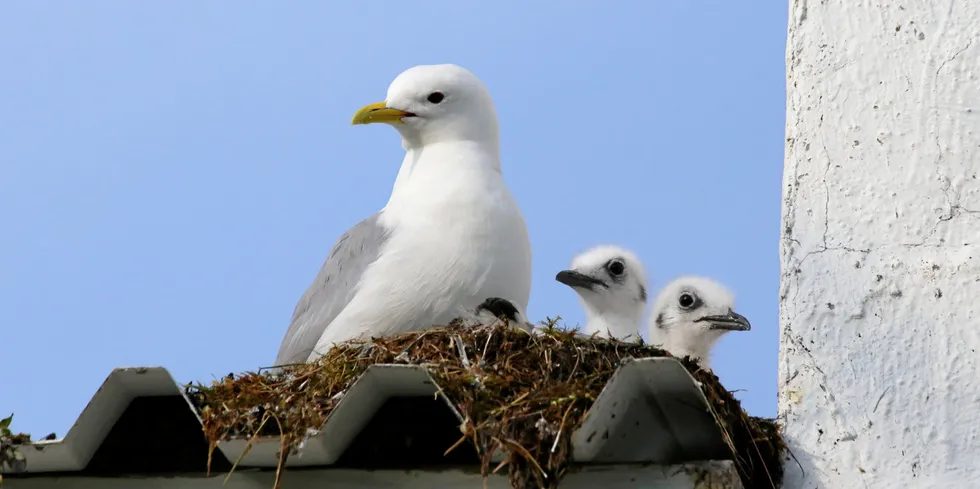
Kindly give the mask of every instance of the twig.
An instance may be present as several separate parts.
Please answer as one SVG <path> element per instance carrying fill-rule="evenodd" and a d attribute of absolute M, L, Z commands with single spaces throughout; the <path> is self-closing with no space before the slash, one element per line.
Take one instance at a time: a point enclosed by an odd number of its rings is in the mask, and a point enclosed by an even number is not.
<path fill-rule="evenodd" d="M 274 485 L 273 489 L 279 489 L 280 487 L 281 474 L 289 454 L 289 447 L 287 443 L 287 438 L 284 433 L 281 422 L 276 415 L 271 415 L 278 425 L 281 434 L 280 441 L 280 455 L 276 470 Z"/>
<path fill-rule="evenodd" d="M 513 449 L 517 451 L 537 468 L 541 473 L 544 479 L 548 479 L 548 475 L 538 463 L 534 457 L 521 445 L 515 441 L 510 439 L 505 439 L 502 441 L 495 437 L 492 438 L 500 443 L 509 445 Z"/>
<path fill-rule="evenodd" d="M 559 429 L 555 437 L 555 440 L 551 448 L 551 453 L 554 453 L 557 447 L 564 426 L 568 416 L 575 404 L 575 400 L 573 399 L 570 404 L 568 408 L 562 418 Z"/>
<path fill-rule="evenodd" d="M 465 441 L 466 441 L 468 437 L 465 433 L 462 437 L 449 448 L 444 452 L 443 456 L 447 455 Z"/>
<path fill-rule="evenodd" d="M 753 439 L 753 447 L 758 455 L 761 462 L 771 485 L 772 489 L 777 489 L 775 483 L 772 478 L 771 474 L 769 472 L 768 468 L 765 463 L 760 450 Z"/>
<path fill-rule="evenodd" d="M 491 414 L 499 414 L 499 413 L 517 405 L 521 401 L 529 395 L 531 391 L 526 391 L 515 399 L 509 404 L 505 406 L 500 407 L 492 411 L 491 410 Z"/>
<path fill-rule="evenodd" d="M 255 432 L 250 438 L 242 452 L 236 460 L 235 462 L 224 479 L 222 485 L 226 484 L 240 462 L 252 448 L 254 442 L 260 434 L 262 428 L 271 416 L 270 412 L 266 411 L 259 426 L 255 431 Z M 280 436 L 285 436 L 284 434 Z"/>
<path fill-rule="evenodd" d="M 481 361 L 484 361 L 487 355 L 487 352 L 489 345 L 494 333 L 491 329 L 491 331 L 487 338 L 484 349 L 482 354 Z"/>
<path fill-rule="evenodd" d="M 469 368 L 471 365 L 465 350 L 465 344 L 459 334 L 456 334 L 451 337 L 453 342 L 457 348 L 462 363 L 464 367 Z"/>

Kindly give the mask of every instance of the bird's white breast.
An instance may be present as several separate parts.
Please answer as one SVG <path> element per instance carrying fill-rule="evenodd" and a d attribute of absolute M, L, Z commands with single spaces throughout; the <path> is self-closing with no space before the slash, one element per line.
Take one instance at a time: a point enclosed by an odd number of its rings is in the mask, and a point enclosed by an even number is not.
<path fill-rule="evenodd" d="M 366 333 L 375 336 L 425 328 L 447 323 L 458 315 L 461 308 L 474 308 L 489 296 L 511 300 L 525 315 L 530 292 L 531 250 L 525 222 L 516 202 L 501 178 L 496 162 L 486 161 L 492 157 L 477 146 L 457 147 L 425 148 L 422 155 L 407 154 L 405 164 L 413 164 L 410 170 L 403 168 L 388 204 L 382 212 L 380 223 L 392 229 L 392 235 L 378 260 L 366 270 L 356 297 L 329 327 L 320 343 L 343 340 Z"/>
<path fill-rule="evenodd" d="M 597 313 L 589 310 L 586 304 L 587 316 L 586 328 L 584 332 L 589 335 L 596 333 L 601 337 L 607 338 L 612 337 L 619 340 L 628 341 L 637 341 L 640 337 L 639 333 L 640 321 L 640 317 L 633 317 L 629 314 Z"/>

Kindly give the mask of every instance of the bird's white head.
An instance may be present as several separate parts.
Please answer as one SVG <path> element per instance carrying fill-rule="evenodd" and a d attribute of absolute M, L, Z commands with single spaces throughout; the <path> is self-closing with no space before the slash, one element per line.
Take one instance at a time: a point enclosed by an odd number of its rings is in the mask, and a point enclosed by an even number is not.
<path fill-rule="evenodd" d="M 570 269 L 559 272 L 556 276 L 556 280 L 574 289 L 579 296 L 588 319 L 585 330 L 588 334 L 598 333 L 602 337 L 612 337 L 622 340 L 637 340 L 647 299 L 647 283 L 643 266 L 635 254 L 618 246 L 602 245 L 588 250 L 578 255 L 573 259 Z"/>
<path fill-rule="evenodd" d="M 730 331 L 749 331 L 752 327 L 747 319 L 734 311 L 734 297 L 730 291 L 716 281 L 704 277 L 687 276 L 678 278 L 667 284 L 654 300 L 650 321 L 648 334 L 651 343 L 660 345 L 672 354 L 679 357 L 690 356 L 696 358 L 703 367 L 709 368 L 711 349 L 720 337 Z"/>
<path fill-rule="evenodd" d="M 352 125 L 378 123 L 387 123 L 396 128 L 402 136 L 406 149 L 447 141 L 470 141 L 499 146 L 499 128 L 495 109 L 488 89 L 474 74 L 462 67 L 452 64 L 415 66 L 399 74 L 389 86 L 385 101 L 368 105 L 357 111 L 352 120 Z"/>

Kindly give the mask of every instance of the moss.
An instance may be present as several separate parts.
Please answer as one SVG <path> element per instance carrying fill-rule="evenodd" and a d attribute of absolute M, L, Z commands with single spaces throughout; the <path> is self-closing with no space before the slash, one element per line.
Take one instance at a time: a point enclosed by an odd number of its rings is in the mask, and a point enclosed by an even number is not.
<path fill-rule="evenodd" d="M 783 478 L 782 457 L 787 448 L 780 434 L 781 429 L 774 419 L 749 416 L 740 406 L 740 401 L 724 388 L 717 377 L 713 372 L 700 369 L 697 363 L 689 358 L 683 358 L 682 362 L 695 379 L 699 381 L 717 422 L 725 434 L 727 443 L 732 452 L 743 485 L 746 489 L 757 488 L 779 488 Z"/>
<path fill-rule="evenodd" d="M 7 467 L 13 472 L 23 472 L 26 468 L 25 458 L 18 448 L 19 445 L 29 444 L 31 442 L 29 434 L 15 434 L 9 429 L 13 419 L 13 413 L 11 415 L 0 420 L 0 467 Z M 3 480 L 2 475 L 0 475 L 0 486 L 2 486 Z"/>
<path fill-rule="evenodd" d="M 228 376 L 209 385 L 187 386 L 187 391 L 204 420 L 204 430 L 213 448 L 218 441 L 242 437 L 280 436 L 284 448 L 279 465 L 280 472 L 289 453 L 294 453 L 310 429 L 318 429 L 346 390 L 372 364 L 413 364 L 425 366 L 465 419 L 462 438 L 446 452 L 464 443 L 472 443 L 482 458 L 482 470 L 485 475 L 502 468 L 491 466 L 491 455 L 501 448 L 513 488 L 556 487 L 571 463 L 571 434 L 581 423 L 587 410 L 624 359 L 671 356 L 668 352 L 646 345 L 583 337 L 556 327 L 555 321 L 549 320 L 537 335 L 503 325 L 467 327 L 455 322 L 447 327 L 339 345 L 313 363 L 284 366 L 279 372 L 252 372 Z M 685 358 L 681 361 L 701 384 L 717 419 L 725 431 L 745 488 L 777 488 L 782 476 L 781 455 L 784 447 L 774 422 L 745 415 L 738 402 L 711 372 L 702 371 L 695 362 Z"/>

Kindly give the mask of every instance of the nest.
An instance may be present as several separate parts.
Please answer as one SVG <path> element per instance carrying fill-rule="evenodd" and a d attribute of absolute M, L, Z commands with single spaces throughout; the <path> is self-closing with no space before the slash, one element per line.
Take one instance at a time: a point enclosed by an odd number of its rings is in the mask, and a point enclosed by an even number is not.
<path fill-rule="evenodd" d="M 15 434 L 9 428 L 12 422 L 13 414 L 11 415 L 0 420 L 0 468 L 5 467 L 16 473 L 23 472 L 26 468 L 25 457 L 18 448 L 19 446 L 31 443 L 30 434 Z M 2 486 L 3 480 L 2 474 L 0 477 L 0 486 Z"/>
<path fill-rule="evenodd" d="M 555 327 L 555 321 L 548 321 L 537 335 L 504 325 L 465 327 L 458 322 L 442 328 L 338 345 L 314 363 L 285 366 L 276 372 L 249 372 L 225 377 L 208 385 L 187 385 L 187 393 L 200 412 L 212 451 L 219 440 L 279 436 L 282 444 L 276 487 L 286 458 L 300 447 L 310 430 L 318 430 L 353 382 L 372 364 L 411 364 L 425 366 L 448 398 L 465 418 L 460 441 L 446 448 L 448 453 L 464 443 L 472 443 L 481 459 L 484 477 L 506 466 L 513 488 L 555 488 L 571 464 L 571 434 L 579 427 L 587 411 L 620 364 L 626 359 L 670 356 L 669 352 L 647 345 L 584 337 Z M 781 456 L 785 448 L 774 421 L 747 416 L 731 393 L 724 388 L 713 373 L 701 370 L 692 359 L 680 360 L 700 383 L 717 420 L 723 430 L 745 488 L 778 488 L 782 478 Z M 491 467 L 491 458 L 499 450 L 507 456 L 497 467 Z"/>

